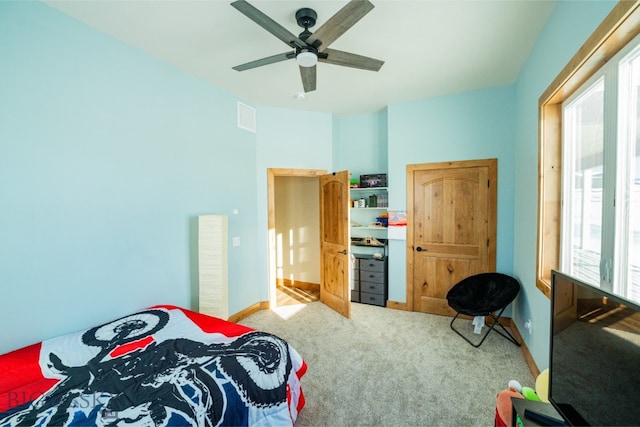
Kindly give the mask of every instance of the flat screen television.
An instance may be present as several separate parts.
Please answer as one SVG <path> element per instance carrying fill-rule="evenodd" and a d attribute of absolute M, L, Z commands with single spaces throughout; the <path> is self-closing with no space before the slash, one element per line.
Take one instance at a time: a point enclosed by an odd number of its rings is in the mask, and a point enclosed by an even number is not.
<path fill-rule="evenodd" d="M 553 270 L 551 296 L 551 331 L 548 398 L 569 425 L 618 426 L 640 426 L 640 306 Z"/>

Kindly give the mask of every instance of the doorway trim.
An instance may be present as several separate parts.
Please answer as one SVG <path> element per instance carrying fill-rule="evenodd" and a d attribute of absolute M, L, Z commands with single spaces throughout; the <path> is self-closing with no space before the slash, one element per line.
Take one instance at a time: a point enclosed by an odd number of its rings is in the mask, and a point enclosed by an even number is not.
<path fill-rule="evenodd" d="M 270 168 L 267 168 L 267 192 L 268 214 L 268 266 L 269 308 L 272 309 L 278 306 L 276 299 L 277 272 L 276 259 L 277 261 L 275 226 L 276 222 L 275 203 L 275 181 L 276 177 L 304 177 L 315 178 L 327 174 L 327 170 L 315 169 Z"/>

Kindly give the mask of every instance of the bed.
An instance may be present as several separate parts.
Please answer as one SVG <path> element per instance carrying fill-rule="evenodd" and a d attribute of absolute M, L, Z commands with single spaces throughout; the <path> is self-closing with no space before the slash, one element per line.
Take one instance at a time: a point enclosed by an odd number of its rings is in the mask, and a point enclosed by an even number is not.
<path fill-rule="evenodd" d="M 87 425 L 100 426 L 133 425 L 140 426 L 293 425 L 305 402 L 300 382 L 307 369 L 305 361 L 287 342 L 274 335 L 175 306 L 155 306 L 96 327 L 50 339 L 0 356 L 0 427 L 23 425 Z"/>

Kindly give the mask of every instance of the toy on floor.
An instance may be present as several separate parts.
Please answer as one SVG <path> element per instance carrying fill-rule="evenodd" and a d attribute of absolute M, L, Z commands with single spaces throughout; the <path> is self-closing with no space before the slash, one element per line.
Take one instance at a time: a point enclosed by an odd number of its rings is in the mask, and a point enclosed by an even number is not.
<path fill-rule="evenodd" d="M 516 380 L 513 380 L 513 379 L 508 382 L 508 389 L 521 393 L 522 389 L 522 387 L 520 383 Z"/>
<path fill-rule="evenodd" d="M 535 385 L 535 389 L 527 386 L 522 386 L 518 381 L 513 379 L 509 381 L 507 389 L 499 392 L 496 398 L 496 414 L 494 423 L 494 427 L 506 427 L 512 425 L 512 407 L 511 398 L 514 397 L 535 401 L 548 402 L 548 386 L 549 372 L 546 368 L 537 377 Z"/>
<path fill-rule="evenodd" d="M 533 401 L 541 401 L 541 400 L 534 389 L 530 387 L 523 387 L 522 390 L 522 395 L 523 395 L 525 399 Z"/>
<path fill-rule="evenodd" d="M 549 377 L 549 369 L 544 369 L 538 376 L 535 383 L 535 388 L 537 395 L 542 402 L 549 403 L 548 397 Z"/>
<path fill-rule="evenodd" d="M 524 399 L 524 395 L 513 389 L 509 388 L 501 391 L 497 394 L 496 401 L 496 412 L 494 424 L 494 427 L 508 427 L 512 426 L 512 405 L 511 398 L 514 397 Z"/>

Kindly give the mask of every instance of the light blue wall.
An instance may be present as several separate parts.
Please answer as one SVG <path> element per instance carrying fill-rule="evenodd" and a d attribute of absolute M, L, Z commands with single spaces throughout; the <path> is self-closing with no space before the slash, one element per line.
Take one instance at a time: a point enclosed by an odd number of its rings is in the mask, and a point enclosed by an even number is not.
<path fill-rule="evenodd" d="M 524 322 L 531 318 L 533 327 L 530 335 L 525 334 L 524 338 L 528 347 L 538 366 L 542 370 L 548 367 L 550 316 L 549 299 L 535 287 L 535 273 L 537 230 L 538 136 L 538 99 L 555 78 L 616 4 L 612 1 L 560 1 L 540 35 L 516 83 L 516 99 L 517 123 L 516 128 L 515 177 L 516 189 L 514 211 L 515 215 L 514 234 L 514 274 L 523 282 L 524 288 L 515 303 L 514 316 L 518 329 L 524 331 Z"/>
<path fill-rule="evenodd" d="M 377 113 L 353 116 L 335 119 L 334 124 L 338 130 L 334 142 L 333 165 L 335 171 L 344 170 L 349 170 L 353 178 L 358 179 L 361 174 L 387 173 L 388 163 L 387 114 L 386 110 Z"/>
<path fill-rule="evenodd" d="M 230 214 L 235 207 L 242 214 L 230 217 L 230 236 L 241 236 L 243 246 L 230 249 L 230 312 L 236 312 L 260 300 L 257 270 L 246 266 L 246 259 L 257 259 L 256 135 L 236 128 L 236 97 L 157 60 L 37 2 L 0 2 L 0 230 L 0 352 L 99 322 L 154 304 L 167 303 L 193 307 L 197 296 L 196 215 L 208 213 Z"/>
<path fill-rule="evenodd" d="M 390 180 L 389 197 L 391 209 L 406 210 L 406 165 L 411 164 L 493 158 L 498 158 L 498 193 L 497 270 L 508 274 L 512 272 L 513 254 L 514 147 L 515 133 L 515 114 L 514 109 L 515 95 L 513 86 L 506 86 L 388 106 L 389 172 Z M 406 250 L 404 241 L 391 241 L 390 247 L 389 288 L 389 299 L 402 302 L 406 301 Z"/>

